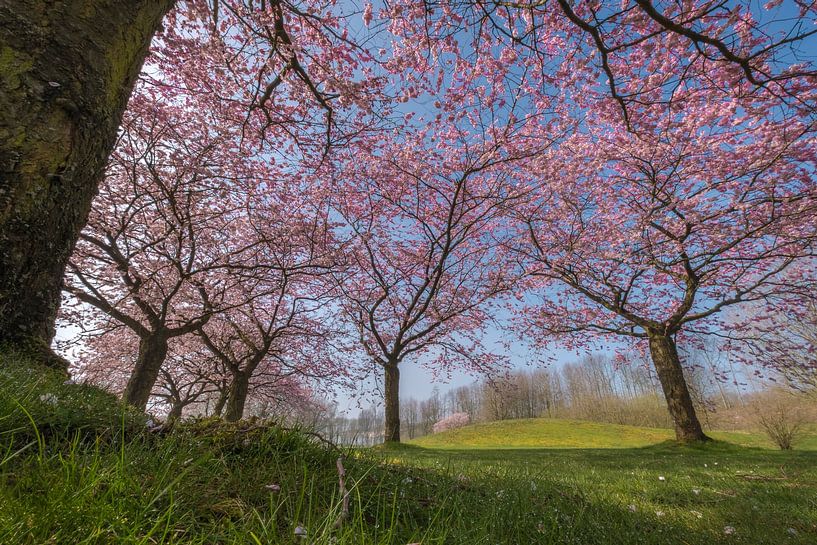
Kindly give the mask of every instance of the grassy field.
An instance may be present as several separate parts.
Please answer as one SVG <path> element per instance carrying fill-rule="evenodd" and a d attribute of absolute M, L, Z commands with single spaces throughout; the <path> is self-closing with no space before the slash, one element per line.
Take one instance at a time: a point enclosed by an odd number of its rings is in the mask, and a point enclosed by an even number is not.
<path fill-rule="evenodd" d="M 425 438 L 419 444 L 340 452 L 314 441 L 310 435 L 249 422 L 229 426 L 215 421 L 193 422 L 161 434 L 146 432 L 145 416 L 126 409 L 110 396 L 91 387 L 63 383 L 62 376 L 0 353 L 0 544 L 297 544 L 302 545 L 563 544 L 676 543 L 817 544 L 817 452 L 805 450 L 788 453 L 721 442 L 690 448 L 667 443 L 665 431 L 561 421 L 519 421 L 473 427 Z M 344 454 L 350 502 L 349 515 L 343 518 L 336 462 Z M 761 437 L 738 433 L 738 443 L 762 446 Z"/>
<path fill-rule="evenodd" d="M 669 440 L 670 431 L 564 420 L 537 419 L 480 424 L 415 440 L 412 445 L 392 450 L 392 462 L 434 469 L 447 477 L 488 484 L 502 493 L 500 500 L 512 495 L 523 505 L 538 505 L 539 522 L 530 517 L 525 527 L 546 529 L 539 538 L 519 525 L 506 527 L 507 543 L 550 542 L 554 532 L 560 536 L 552 542 L 577 543 L 817 543 L 817 457 L 815 437 L 809 436 L 800 445 L 802 450 L 791 452 L 774 451 L 762 435 L 750 433 L 712 433 L 719 440 L 703 446 L 682 447 Z"/>

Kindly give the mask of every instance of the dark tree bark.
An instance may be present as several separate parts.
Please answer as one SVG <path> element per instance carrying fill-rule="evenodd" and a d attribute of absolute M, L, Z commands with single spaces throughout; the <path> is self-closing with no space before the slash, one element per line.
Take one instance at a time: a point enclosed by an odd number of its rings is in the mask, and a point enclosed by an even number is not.
<path fill-rule="evenodd" d="M 123 396 L 124 401 L 143 411 L 145 410 L 153 388 L 158 378 L 162 366 L 167 356 L 168 350 L 168 339 L 166 335 L 160 334 L 154 334 L 140 339 L 139 352 L 136 363 L 130 377 Z"/>
<path fill-rule="evenodd" d="M 224 416 L 225 420 L 232 422 L 240 420 L 242 418 L 246 402 L 248 395 L 251 372 L 239 372 L 234 374 L 227 399 Z"/>
<path fill-rule="evenodd" d="M 50 365 L 65 365 L 50 349 L 66 263 L 86 219 L 103 170 L 115 142 L 117 128 L 153 36 L 174 0 L 0 0 L 0 343 L 31 352 Z"/>
<path fill-rule="evenodd" d="M 710 439 L 704 433 L 696 414 L 684 374 L 674 339 L 670 335 L 660 332 L 649 332 L 649 346 L 652 360 L 654 365 L 665 396 L 670 414 L 674 421 L 677 440 L 683 442 L 705 441 Z"/>
<path fill-rule="evenodd" d="M 400 442 L 400 425 L 399 402 L 399 371 L 398 364 L 390 362 L 384 366 L 385 372 L 385 382 L 384 386 L 385 394 L 385 429 L 384 442 Z"/>

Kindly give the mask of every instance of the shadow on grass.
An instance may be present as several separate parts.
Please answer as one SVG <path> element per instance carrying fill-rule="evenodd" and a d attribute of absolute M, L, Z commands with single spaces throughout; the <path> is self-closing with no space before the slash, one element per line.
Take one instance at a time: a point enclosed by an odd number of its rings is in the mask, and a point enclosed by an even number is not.
<path fill-rule="evenodd" d="M 521 513 L 541 513 L 543 520 L 535 523 L 532 515 L 527 516 L 529 527 L 546 528 L 533 543 L 563 542 L 586 543 L 817 543 L 817 501 L 817 452 L 784 452 L 740 446 L 721 441 L 697 445 L 680 445 L 672 440 L 649 446 L 619 449 L 533 449 L 432 449 L 408 445 L 382 447 L 379 454 L 434 471 L 441 478 L 450 478 L 459 474 L 489 491 L 503 491 L 504 499 L 514 497 Z M 497 503 L 486 495 L 480 502 L 486 508 Z M 521 535 L 501 543 L 525 542 Z M 533 539 L 536 534 L 526 534 L 524 538 Z"/>

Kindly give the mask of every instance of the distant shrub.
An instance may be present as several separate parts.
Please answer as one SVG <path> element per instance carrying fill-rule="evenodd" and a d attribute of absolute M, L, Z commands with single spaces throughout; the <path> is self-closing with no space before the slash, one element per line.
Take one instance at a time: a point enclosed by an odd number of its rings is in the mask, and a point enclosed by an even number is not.
<path fill-rule="evenodd" d="M 792 396 L 772 390 L 754 401 L 754 405 L 757 423 L 766 433 L 769 438 L 782 450 L 791 450 L 794 444 L 802 435 L 804 431 L 804 426 L 807 422 L 807 418 L 802 409 Z"/>
<path fill-rule="evenodd" d="M 468 414 L 463 412 L 459 412 L 442 419 L 435 423 L 432 428 L 433 433 L 437 433 L 462 427 L 468 425 L 470 422 L 470 418 Z"/>

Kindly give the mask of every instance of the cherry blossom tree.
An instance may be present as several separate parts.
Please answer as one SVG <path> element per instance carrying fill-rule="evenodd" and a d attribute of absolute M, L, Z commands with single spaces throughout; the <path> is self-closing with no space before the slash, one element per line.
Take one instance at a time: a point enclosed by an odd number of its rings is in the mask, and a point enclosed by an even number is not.
<path fill-rule="evenodd" d="M 814 6 L 771 2 L 759 9 L 711 2 L 663 3 L 636 0 L 622 3 L 586 2 L 548 2 L 503 4 L 474 2 L 392 3 L 382 13 L 391 20 L 391 30 L 403 38 L 393 55 L 395 65 L 430 69 L 447 60 L 453 75 L 416 79 L 426 86 L 446 85 L 448 110 L 480 91 L 494 103 L 504 100 L 501 83 L 516 79 L 527 96 L 525 104 L 534 111 L 546 109 L 563 122 L 540 132 L 558 141 L 548 152 L 528 161 L 516 178 L 532 190 L 527 205 L 511 210 L 524 227 L 514 248 L 533 280 L 529 285 L 545 297 L 522 328 L 536 341 L 547 331 L 586 345 L 587 332 L 647 339 L 681 440 L 704 439 L 690 400 L 675 345 L 677 333 L 717 321 L 716 315 L 726 307 L 768 297 L 782 288 L 780 278 L 813 252 L 812 235 L 807 227 L 814 219 L 814 136 L 817 72 L 807 49 L 814 39 Z"/>
<path fill-rule="evenodd" d="M 324 379 L 338 382 L 350 373 L 337 340 L 337 330 L 332 326 L 331 307 L 334 298 L 324 278 L 330 274 L 334 266 L 335 256 L 327 230 L 325 210 L 316 209 L 309 193 L 304 193 L 300 203 L 293 196 L 294 192 L 286 191 L 279 202 L 272 204 L 266 195 L 263 211 L 251 210 L 249 222 L 254 225 L 253 236 L 259 241 L 250 258 L 245 257 L 235 271 L 240 280 L 227 294 L 230 308 L 216 316 L 197 332 L 202 342 L 218 360 L 229 375 L 228 390 L 224 392 L 226 404 L 224 416 L 229 422 L 242 418 L 250 389 L 254 388 L 272 395 L 297 381 Z"/>
<path fill-rule="evenodd" d="M 529 164 L 535 197 L 517 211 L 524 234 L 515 248 L 526 261 L 535 288 L 550 295 L 530 310 L 529 329 L 562 334 L 591 333 L 646 340 L 680 440 L 705 440 L 686 386 L 675 342 L 686 332 L 717 328 L 718 313 L 733 306 L 768 300 L 806 289 L 808 278 L 794 274 L 800 263 L 814 255 L 817 238 L 812 227 L 817 209 L 815 137 L 813 121 L 797 106 L 783 108 L 776 93 L 740 85 L 728 88 L 729 75 L 719 85 L 679 88 L 669 102 L 630 108 L 630 122 L 640 130 L 629 132 L 624 124 L 609 124 L 617 104 L 609 100 L 584 117 L 582 130 L 563 141 L 557 149 Z M 706 72 L 697 76 L 716 82 L 718 75 Z M 804 88 L 801 100 L 810 100 L 814 90 Z"/>
<path fill-rule="evenodd" d="M 322 276 L 329 274 L 334 258 L 321 191 L 314 191 L 289 164 L 283 167 L 265 155 L 252 157 L 240 146 L 243 124 L 218 126 L 222 112 L 163 104 L 149 86 L 135 98 L 101 194 L 72 261 L 67 291 L 82 305 L 72 314 L 65 312 L 77 324 L 94 317 L 101 326 L 92 345 L 120 342 L 123 326 L 139 339 L 136 360 L 105 350 L 111 364 L 133 369 L 123 390 L 126 401 L 145 408 L 151 395 L 172 405 L 170 415 L 177 418 L 185 407 L 218 391 L 217 412 L 232 421 L 241 418 L 251 388 L 272 399 L 287 387 L 299 392 L 307 380 L 331 377 L 337 381 L 348 375 L 342 356 L 329 357 L 332 333 L 324 306 L 332 301 Z M 97 377 L 106 361 L 81 353 Z"/>
<path fill-rule="evenodd" d="M 372 362 L 385 371 L 385 441 L 400 441 L 399 392 L 400 365 L 407 357 L 428 363 L 439 374 L 456 367 L 480 371 L 495 369 L 504 360 L 483 347 L 483 326 L 492 320 L 492 303 L 514 285 L 516 268 L 509 264 L 494 235 L 503 231 L 502 206 L 518 198 L 504 169 L 512 160 L 501 143 L 512 139 L 518 127 L 511 121 L 484 127 L 478 119 L 470 128 L 482 127 L 483 132 L 470 132 L 465 125 L 439 118 L 416 132 L 404 127 L 388 138 L 380 136 L 361 142 L 333 175 L 337 183 L 336 211 L 343 221 L 337 232 L 348 240 L 345 265 L 337 274 L 337 287 L 342 294 L 344 314 L 357 331 L 360 345 Z"/>
<path fill-rule="evenodd" d="M 209 130 L 205 119 L 184 108 L 161 106 L 146 97 L 140 97 L 129 112 L 120 142 L 110 164 L 97 201 L 70 262 L 66 290 L 92 314 L 100 313 L 131 330 L 139 339 L 138 356 L 124 392 L 124 400 L 138 407 L 145 407 L 166 356 L 170 339 L 190 334 L 201 328 L 219 307 L 232 279 L 225 272 L 228 265 L 249 243 L 233 235 L 233 220 L 241 210 L 240 191 L 244 181 L 255 171 L 231 146 L 231 140 Z M 68 315 L 77 320 L 88 319 L 87 311 Z M 116 342 L 116 335 L 109 335 L 109 342 Z"/>

